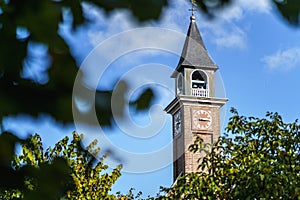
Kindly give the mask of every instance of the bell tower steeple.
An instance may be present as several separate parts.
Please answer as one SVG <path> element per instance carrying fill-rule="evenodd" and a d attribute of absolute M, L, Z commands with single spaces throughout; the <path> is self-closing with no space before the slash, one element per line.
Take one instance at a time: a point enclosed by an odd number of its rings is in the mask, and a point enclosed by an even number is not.
<path fill-rule="evenodd" d="M 220 98 L 215 97 L 215 82 L 214 75 L 218 68 L 218 67 L 209 56 L 196 23 L 196 20 L 192 9 L 192 13 L 188 30 L 182 52 L 179 62 L 171 77 L 175 79 L 175 88 L 176 94 L 174 99 L 164 110 L 173 116 L 173 173 L 174 181 L 182 174 L 197 171 L 197 161 L 200 155 L 196 155 L 188 151 L 188 147 L 193 143 L 195 135 L 199 135 L 204 141 L 204 143 L 212 143 L 217 140 L 220 135 L 220 109 L 228 99 Z"/>
<path fill-rule="evenodd" d="M 214 79 L 214 71 L 218 70 L 218 66 L 214 63 L 208 54 L 200 33 L 196 23 L 195 15 L 190 16 L 190 23 L 185 41 L 182 52 L 181 57 L 175 71 L 171 77 L 174 78 L 185 79 L 185 81 L 182 81 L 183 85 L 180 85 L 181 80 L 177 80 L 176 89 L 177 92 L 184 95 L 202 96 L 207 97 L 211 96 L 212 98 L 215 94 Z M 204 88 L 206 90 L 200 90 Z"/>

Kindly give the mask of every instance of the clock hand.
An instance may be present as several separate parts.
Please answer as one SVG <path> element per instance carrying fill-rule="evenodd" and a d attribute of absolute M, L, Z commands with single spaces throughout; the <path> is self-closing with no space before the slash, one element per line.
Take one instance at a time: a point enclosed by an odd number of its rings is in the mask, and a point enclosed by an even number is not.
<path fill-rule="evenodd" d="M 210 121 L 210 119 L 208 118 L 199 118 L 199 121 Z"/>

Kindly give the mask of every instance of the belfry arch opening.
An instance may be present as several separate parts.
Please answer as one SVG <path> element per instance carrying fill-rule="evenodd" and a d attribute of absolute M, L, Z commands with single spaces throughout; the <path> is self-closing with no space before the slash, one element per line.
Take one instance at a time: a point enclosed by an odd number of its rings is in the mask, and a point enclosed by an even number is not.
<path fill-rule="evenodd" d="M 203 71 L 199 70 L 195 70 L 191 75 L 191 92 L 192 96 L 208 97 L 208 78 L 206 74 Z"/>

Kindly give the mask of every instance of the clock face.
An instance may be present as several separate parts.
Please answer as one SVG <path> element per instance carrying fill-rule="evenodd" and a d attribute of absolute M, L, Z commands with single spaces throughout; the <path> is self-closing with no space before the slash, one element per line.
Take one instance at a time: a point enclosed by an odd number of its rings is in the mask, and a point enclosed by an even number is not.
<path fill-rule="evenodd" d="M 181 132 L 181 113 L 179 110 L 176 114 L 175 112 L 174 119 L 174 127 L 175 135 L 176 135 Z"/>
<path fill-rule="evenodd" d="M 210 127 L 212 123 L 212 119 L 211 112 L 210 110 L 198 109 L 196 110 L 192 110 L 192 128 L 196 130 L 206 130 Z"/>

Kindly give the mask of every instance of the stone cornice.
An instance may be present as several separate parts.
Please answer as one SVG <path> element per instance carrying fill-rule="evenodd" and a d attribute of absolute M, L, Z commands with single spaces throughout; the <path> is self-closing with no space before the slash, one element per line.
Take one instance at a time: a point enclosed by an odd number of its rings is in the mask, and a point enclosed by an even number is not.
<path fill-rule="evenodd" d="M 228 100 L 227 98 L 208 97 L 200 97 L 184 95 L 177 95 L 164 110 L 168 113 L 170 113 L 172 114 L 182 106 L 180 105 L 193 105 L 197 104 L 206 105 L 216 106 L 220 107 L 224 105 Z M 177 107 L 178 109 L 175 108 Z"/>

